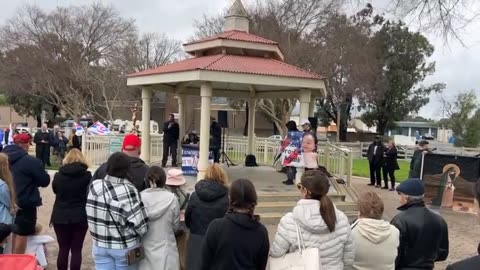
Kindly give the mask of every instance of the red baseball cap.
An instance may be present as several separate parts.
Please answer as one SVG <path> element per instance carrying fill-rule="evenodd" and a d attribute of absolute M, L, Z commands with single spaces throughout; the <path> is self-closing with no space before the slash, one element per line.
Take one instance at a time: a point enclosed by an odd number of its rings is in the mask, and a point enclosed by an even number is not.
<path fill-rule="evenodd" d="M 27 144 L 31 142 L 31 138 L 28 134 L 24 133 L 22 133 L 14 136 L 13 139 L 14 144 Z"/>
<path fill-rule="evenodd" d="M 130 151 L 139 149 L 141 146 L 141 141 L 139 137 L 137 135 L 133 134 L 129 134 L 124 137 L 124 138 L 122 146 L 122 150 L 125 150 Z"/>

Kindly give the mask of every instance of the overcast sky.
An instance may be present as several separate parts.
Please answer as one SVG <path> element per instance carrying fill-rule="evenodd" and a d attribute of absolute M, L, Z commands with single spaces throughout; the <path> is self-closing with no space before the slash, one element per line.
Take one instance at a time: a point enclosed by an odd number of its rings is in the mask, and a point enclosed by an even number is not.
<path fill-rule="evenodd" d="M 123 16 L 135 19 L 138 28 L 143 32 L 154 32 L 165 33 L 169 36 L 184 41 L 193 35 L 193 24 L 195 19 L 201 19 L 203 13 L 210 14 L 217 14 L 231 5 L 233 0 L 114 0 L 16 0 L 0 0 L 0 24 L 2 24 L 16 12 L 17 8 L 25 4 L 34 4 L 45 9 L 52 9 L 58 6 L 63 6 L 87 4 L 94 2 L 101 2 L 114 5 Z M 475 89 L 480 100 L 480 20 L 466 28 L 462 37 L 466 47 L 456 42 L 452 42 L 446 47 L 442 38 L 432 34 L 426 33 L 426 35 L 434 45 L 436 50 L 431 60 L 436 62 L 436 73 L 425 81 L 425 84 L 443 82 L 447 84 L 447 88 L 443 95 L 448 98 L 453 98 L 458 91 Z M 421 110 L 420 115 L 425 117 L 438 119 L 442 117 L 442 108 L 439 96 L 431 96 L 431 102 Z M 253 3 L 253 0 L 243 0 L 245 4 Z"/>

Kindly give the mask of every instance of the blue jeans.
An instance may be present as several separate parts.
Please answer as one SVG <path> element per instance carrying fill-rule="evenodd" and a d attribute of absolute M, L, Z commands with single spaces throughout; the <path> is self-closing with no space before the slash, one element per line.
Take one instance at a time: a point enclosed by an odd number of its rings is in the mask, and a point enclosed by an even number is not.
<path fill-rule="evenodd" d="M 138 270 L 138 264 L 128 266 L 127 262 L 126 255 L 129 249 L 109 249 L 98 247 L 93 243 L 92 252 L 94 258 L 95 266 L 95 270 Z"/>

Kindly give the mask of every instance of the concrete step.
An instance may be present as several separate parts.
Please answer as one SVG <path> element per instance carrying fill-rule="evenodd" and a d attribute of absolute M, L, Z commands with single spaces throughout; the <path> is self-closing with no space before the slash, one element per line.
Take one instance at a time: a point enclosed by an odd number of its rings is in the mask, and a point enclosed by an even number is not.
<path fill-rule="evenodd" d="M 298 201 L 282 201 L 270 202 L 260 201 L 258 205 L 257 205 L 255 209 L 258 214 L 274 212 L 285 213 L 292 211 L 292 209 L 296 206 L 297 202 Z M 357 211 L 357 205 L 353 203 L 345 202 L 335 202 L 336 207 L 340 210 L 344 212 L 353 211 Z"/>
<path fill-rule="evenodd" d="M 268 213 L 261 213 L 260 216 L 260 220 L 263 224 L 268 225 L 278 225 L 279 222 L 285 213 L 275 212 L 272 212 Z M 347 216 L 349 220 L 350 224 L 351 223 L 357 218 L 358 213 L 355 211 L 350 211 L 348 212 L 344 212 Z"/>
<path fill-rule="evenodd" d="M 258 193 L 258 201 L 261 202 L 296 202 L 300 199 L 300 195 L 299 192 L 283 192 L 275 193 L 271 192 L 273 193 Z M 340 194 L 336 193 L 327 194 L 335 204 L 337 202 L 345 201 L 345 195 Z"/>

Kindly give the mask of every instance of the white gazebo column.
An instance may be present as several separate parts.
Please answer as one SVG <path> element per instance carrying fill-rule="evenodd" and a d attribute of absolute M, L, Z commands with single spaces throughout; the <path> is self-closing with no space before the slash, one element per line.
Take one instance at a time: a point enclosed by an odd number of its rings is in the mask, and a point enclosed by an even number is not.
<path fill-rule="evenodd" d="M 179 95 L 177 96 L 178 106 L 178 110 L 179 118 L 178 122 L 179 126 L 179 139 L 178 146 L 179 144 L 178 151 L 178 156 L 177 154 L 178 160 L 182 161 L 181 160 L 182 154 L 181 156 L 182 150 L 181 143 L 185 135 L 186 129 L 186 96 L 184 95 Z"/>
<path fill-rule="evenodd" d="M 142 116 L 141 137 L 142 141 L 141 148 L 141 158 L 147 163 L 149 163 L 151 159 L 151 133 L 150 126 L 151 112 L 151 108 L 152 90 L 148 88 L 142 88 Z"/>
<path fill-rule="evenodd" d="M 249 106 L 248 125 L 248 138 L 247 155 L 253 155 L 255 152 L 255 125 L 256 99 L 254 98 L 250 98 L 248 102 L 249 102 Z"/>
<path fill-rule="evenodd" d="M 308 119 L 308 118 L 310 114 L 311 90 L 303 89 L 301 89 L 299 98 L 300 104 L 300 121 L 303 121 L 303 119 Z M 304 168 L 297 168 L 295 183 L 299 183 L 304 172 Z"/>
<path fill-rule="evenodd" d="M 202 180 L 209 165 L 209 156 L 210 126 L 210 110 L 212 91 L 212 86 L 210 82 L 203 82 L 200 89 L 201 103 L 200 131 L 200 144 L 199 159 L 197 167 L 199 172 L 198 172 L 197 180 Z"/>
<path fill-rule="evenodd" d="M 299 98 L 300 104 L 300 121 L 301 121 L 308 118 L 310 114 L 310 108 L 311 94 L 311 90 L 303 89 L 301 91 L 300 89 L 300 94 Z"/>
<path fill-rule="evenodd" d="M 311 98 L 311 100 L 309 106 L 309 117 L 313 117 L 315 114 L 316 100 L 315 98 Z"/>

